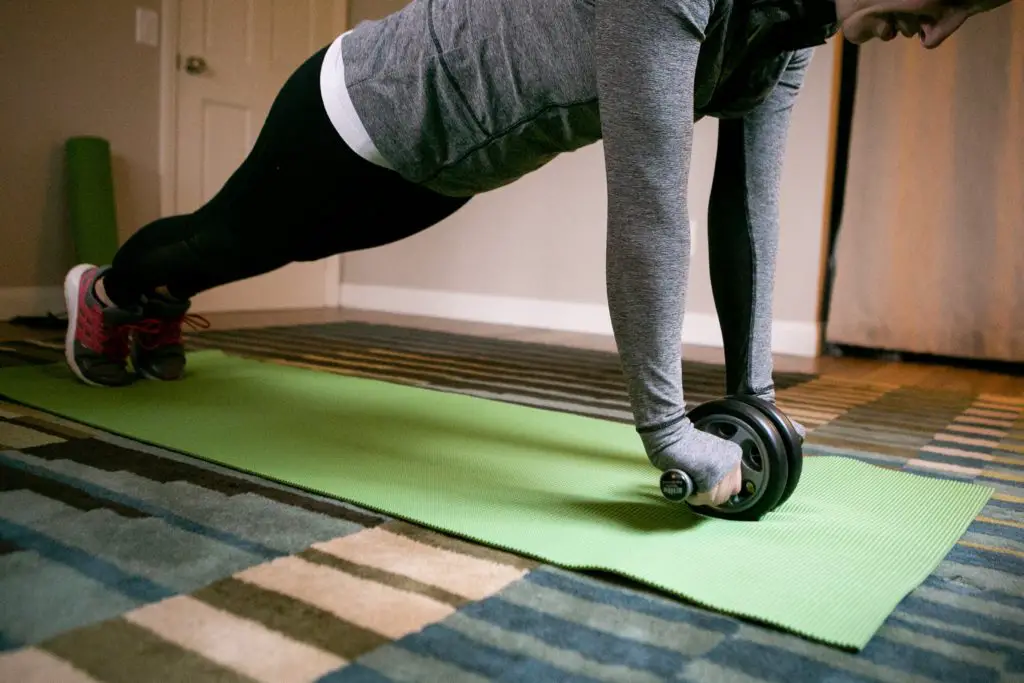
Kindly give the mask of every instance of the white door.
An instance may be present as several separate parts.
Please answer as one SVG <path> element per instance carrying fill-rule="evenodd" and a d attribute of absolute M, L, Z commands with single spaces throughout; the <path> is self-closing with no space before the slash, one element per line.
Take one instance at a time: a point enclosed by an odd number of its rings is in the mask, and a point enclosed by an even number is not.
<path fill-rule="evenodd" d="M 176 213 L 190 212 L 212 197 L 249 153 L 277 92 L 296 67 L 347 27 L 347 0 L 179 0 L 179 60 L 176 83 L 177 137 Z M 295 263 L 270 273 L 217 288 L 194 298 L 194 310 L 199 312 L 315 308 L 338 305 L 339 257 L 311 263 Z"/>

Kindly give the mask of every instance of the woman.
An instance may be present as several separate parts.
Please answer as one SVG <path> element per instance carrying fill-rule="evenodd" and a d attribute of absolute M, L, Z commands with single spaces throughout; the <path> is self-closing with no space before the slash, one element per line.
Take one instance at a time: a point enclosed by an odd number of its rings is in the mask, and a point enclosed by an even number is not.
<path fill-rule="evenodd" d="M 728 392 L 746 392 L 772 400 L 771 303 L 778 229 L 777 196 L 789 117 L 813 49 L 842 27 L 853 41 L 919 34 L 927 47 L 936 45 L 958 26 L 965 11 L 916 0 L 870 5 L 868 0 L 585 0 L 414 0 L 404 9 L 382 20 L 363 23 L 305 61 L 282 87 L 251 154 L 213 199 L 194 213 L 156 220 L 125 242 L 109 267 L 77 266 L 65 279 L 69 319 L 66 360 L 79 379 L 92 385 L 117 386 L 132 381 L 126 358 L 145 377 L 173 381 L 184 373 L 181 325 L 191 297 L 204 290 L 265 273 L 285 265 L 390 243 L 431 227 L 460 208 L 473 196 L 511 182 L 561 154 L 603 139 L 607 172 L 607 291 L 611 317 L 639 436 L 654 467 L 686 470 L 697 486 L 696 504 L 719 504 L 740 490 L 739 446 L 695 429 L 684 413 L 680 344 L 690 238 L 686 192 L 694 121 L 705 115 L 722 119 L 708 224 L 713 287 L 725 343 Z"/>

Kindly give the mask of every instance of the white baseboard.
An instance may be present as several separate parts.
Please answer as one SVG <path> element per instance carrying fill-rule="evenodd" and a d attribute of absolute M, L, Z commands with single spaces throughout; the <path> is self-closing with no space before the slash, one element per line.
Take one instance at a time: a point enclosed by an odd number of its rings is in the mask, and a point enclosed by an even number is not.
<path fill-rule="evenodd" d="M 343 283 L 340 287 L 340 307 L 484 323 L 603 335 L 613 335 L 607 306 L 531 299 Z M 818 324 L 808 322 L 774 321 L 772 347 L 775 354 L 815 357 L 819 354 Z M 723 343 L 718 320 L 716 315 L 690 313 L 684 317 L 682 343 L 722 348 Z"/>
<path fill-rule="evenodd" d="M 44 316 L 48 314 L 61 315 L 65 313 L 65 305 L 63 295 L 63 289 L 59 286 L 51 287 L 0 287 L 0 321 L 7 321 L 17 316 Z"/>

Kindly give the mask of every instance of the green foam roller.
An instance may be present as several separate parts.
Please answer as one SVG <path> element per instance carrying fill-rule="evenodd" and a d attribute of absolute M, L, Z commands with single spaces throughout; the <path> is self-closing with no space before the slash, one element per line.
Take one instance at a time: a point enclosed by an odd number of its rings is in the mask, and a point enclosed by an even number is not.
<path fill-rule="evenodd" d="M 67 180 L 66 184 L 68 217 L 77 260 L 81 263 L 106 264 L 110 263 L 118 247 L 116 207 L 110 142 L 102 138 L 89 136 L 71 138 L 66 141 L 65 152 Z"/>

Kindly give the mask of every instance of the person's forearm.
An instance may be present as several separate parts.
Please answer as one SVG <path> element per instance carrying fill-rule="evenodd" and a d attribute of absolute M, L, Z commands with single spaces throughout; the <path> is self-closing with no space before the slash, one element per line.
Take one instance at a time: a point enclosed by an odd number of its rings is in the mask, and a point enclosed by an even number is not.
<path fill-rule="evenodd" d="M 665 0 L 598 0 L 595 48 L 608 186 L 607 289 L 610 313 L 638 431 L 653 463 L 663 469 L 684 463 L 700 491 L 718 482 L 735 463 L 730 457 L 708 453 L 716 447 L 699 445 L 685 416 L 681 364 L 681 335 L 690 249 L 686 197 L 692 139 L 694 78 L 702 30 L 710 9 L 701 14 L 700 2 L 689 2 L 671 10 Z"/>
<path fill-rule="evenodd" d="M 770 401 L 774 399 L 772 348 L 772 304 L 779 235 L 779 196 L 791 113 L 812 54 L 811 48 L 797 52 L 792 58 L 779 83 L 764 102 L 744 117 L 720 122 L 715 170 L 709 204 L 708 231 L 711 282 L 724 343 L 728 393 L 753 394 Z"/>
<path fill-rule="evenodd" d="M 608 226 L 606 258 L 609 309 L 638 429 L 643 430 L 680 419 L 683 414 L 680 347 L 685 281 L 689 247 L 685 193 L 692 139 L 693 77 L 700 44 L 694 35 L 688 35 L 658 1 L 603 0 L 597 7 L 596 55 L 608 186 Z"/>

